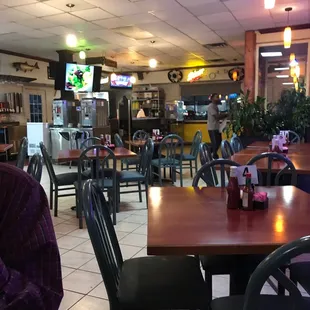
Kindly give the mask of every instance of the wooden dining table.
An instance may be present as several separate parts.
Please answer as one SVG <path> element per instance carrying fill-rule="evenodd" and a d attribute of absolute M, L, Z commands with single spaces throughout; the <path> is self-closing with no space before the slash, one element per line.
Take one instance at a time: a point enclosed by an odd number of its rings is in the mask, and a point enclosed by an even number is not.
<path fill-rule="evenodd" d="M 2 153 L 6 152 L 13 147 L 13 144 L 0 144 L 0 153 Z"/>
<path fill-rule="evenodd" d="M 293 144 L 288 146 L 288 153 L 284 155 L 290 160 L 291 160 L 295 167 L 298 175 L 302 174 L 306 175 L 310 174 L 310 162 L 309 158 L 310 150 L 310 144 Z M 229 159 L 238 163 L 242 165 L 246 165 L 251 159 L 257 155 L 262 153 L 269 152 L 269 142 L 267 141 L 265 142 L 259 141 L 252 144 L 245 149 L 244 149 L 230 157 Z M 268 172 L 268 158 L 264 158 L 254 163 L 261 172 Z M 278 172 L 287 166 L 283 161 L 273 161 L 272 166 L 272 172 Z"/>
<path fill-rule="evenodd" d="M 226 208 L 226 189 L 207 187 L 203 188 L 183 187 L 153 187 L 149 189 L 148 225 L 147 250 L 148 255 L 244 255 L 263 254 L 267 255 L 284 244 L 310 234 L 309 213 L 310 195 L 293 186 L 283 186 L 281 187 L 257 187 L 255 191 L 263 191 L 268 193 L 269 203 L 269 208 L 265 210 L 248 211 L 238 210 L 230 210 Z M 242 268 L 239 268 L 236 274 L 236 281 L 241 287 L 236 289 L 240 291 L 247 285 L 248 277 L 241 274 Z"/>
<path fill-rule="evenodd" d="M 65 150 L 59 151 L 57 161 L 60 162 L 78 161 L 81 154 L 83 150 L 77 149 L 73 149 L 71 150 Z M 137 156 L 137 154 L 123 147 L 116 147 L 112 149 L 112 150 L 116 158 L 116 159 L 133 158 Z M 109 152 L 101 150 L 99 156 L 103 158 L 107 156 Z M 96 158 L 97 154 L 93 151 L 87 152 L 87 156 Z"/>

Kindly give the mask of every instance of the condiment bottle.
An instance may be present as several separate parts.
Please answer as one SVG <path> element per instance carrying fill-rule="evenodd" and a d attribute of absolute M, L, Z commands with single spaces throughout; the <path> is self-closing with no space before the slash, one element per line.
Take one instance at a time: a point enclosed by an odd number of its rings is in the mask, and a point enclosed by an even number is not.
<path fill-rule="evenodd" d="M 272 145 L 271 149 L 273 152 L 275 145 L 275 141 L 277 137 L 276 135 L 273 135 L 272 141 Z"/>
<path fill-rule="evenodd" d="M 274 145 L 273 152 L 278 153 L 280 153 L 281 152 L 279 146 L 279 139 L 275 139 Z"/>
<path fill-rule="evenodd" d="M 105 139 L 103 134 L 101 134 L 100 137 L 101 145 L 105 145 Z"/>
<path fill-rule="evenodd" d="M 238 209 L 240 205 L 240 189 L 238 184 L 237 173 L 237 167 L 235 166 L 231 166 L 230 169 L 230 177 L 228 185 L 226 189 L 227 189 L 228 196 L 227 197 L 227 208 L 230 209 Z"/>
<path fill-rule="evenodd" d="M 248 173 L 246 175 L 246 182 L 245 186 L 243 190 L 242 203 L 242 208 L 245 210 L 253 210 L 253 200 L 254 192 L 251 183 L 251 175 L 252 174 Z"/>

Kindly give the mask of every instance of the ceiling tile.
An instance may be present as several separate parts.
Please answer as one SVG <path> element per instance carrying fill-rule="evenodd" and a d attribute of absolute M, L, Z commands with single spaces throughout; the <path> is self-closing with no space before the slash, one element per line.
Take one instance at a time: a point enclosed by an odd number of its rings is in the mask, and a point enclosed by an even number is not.
<path fill-rule="evenodd" d="M 31 19 L 33 19 L 33 16 L 30 15 L 16 10 L 12 8 L 8 8 L 10 9 L 2 10 L 1 13 L 0 24 L 8 22 L 18 22 L 22 20 Z"/>
<path fill-rule="evenodd" d="M 39 29 L 51 27 L 55 26 L 55 24 L 49 21 L 39 18 L 31 18 L 33 19 L 20 20 L 18 23 L 25 26 L 34 28 L 35 29 Z"/>
<path fill-rule="evenodd" d="M 260 29 L 269 28 L 275 27 L 275 24 L 271 17 L 267 17 L 269 18 L 257 18 L 241 20 L 240 23 L 242 27 L 246 30 L 256 30 Z"/>
<path fill-rule="evenodd" d="M 227 12 L 228 10 L 225 5 L 219 2 L 210 2 L 212 3 L 208 3 L 195 6 L 188 6 L 187 9 L 193 14 L 197 16 L 207 15 L 211 15 L 213 14 Z"/>
<path fill-rule="evenodd" d="M 197 39 L 197 41 L 201 44 L 210 44 L 223 42 L 223 41 L 218 35 L 213 32 L 207 32 L 204 36 Z"/>
<path fill-rule="evenodd" d="M 178 1 L 182 6 L 187 7 L 196 6 L 200 5 L 214 2 L 218 2 L 218 0 L 190 0 L 192 1 L 184 0 L 178 0 Z"/>
<path fill-rule="evenodd" d="M 264 7 L 264 1 L 260 0 L 251 0 L 251 2 L 248 1 L 250 0 L 228 0 L 230 1 L 225 1 L 225 6 L 231 11 L 240 11 L 240 8 L 244 9 L 244 8 L 252 10 L 259 9 L 263 7 Z"/>
<path fill-rule="evenodd" d="M 71 26 L 69 27 L 78 32 L 82 32 L 85 36 L 88 36 L 92 31 L 96 30 L 101 29 L 99 26 L 94 24 L 90 22 L 83 22 L 81 23 L 70 25 Z"/>
<path fill-rule="evenodd" d="M 30 3 L 35 3 L 38 1 L 36 0 L 0 0 L 0 4 L 1 4 L 5 5 L 9 7 L 13 7 L 21 5 L 32 4 Z"/>
<path fill-rule="evenodd" d="M 266 17 L 270 16 L 270 12 L 262 7 L 254 10 L 249 8 L 250 9 L 246 9 L 232 12 L 232 13 L 236 19 L 240 20 L 245 19 L 261 17 Z"/>
<path fill-rule="evenodd" d="M 143 0 L 145 1 L 140 1 L 136 3 L 142 10 L 146 12 L 151 11 L 169 10 L 173 10 L 181 8 L 181 6 L 174 0 Z"/>
<path fill-rule="evenodd" d="M 216 22 L 208 24 L 208 27 L 213 30 L 216 31 L 228 29 L 237 28 L 241 28 L 241 26 L 239 22 L 235 20 L 227 20 L 224 24 L 221 22 Z"/>
<path fill-rule="evenodd" d="M 88 21 L 92 21 L 104 19 L 114 17 L 111 14 L 99 8 L 92 8 L 94 9 L 89 9 L 85 10 L 72 12 L 72 14 L 84 19 Z"/>
<path fill-rule="evenodd" d="M 224 25 L 229 21 L 235 21 L 235 19 L 233 15 L 229 12 L 221 12 L 223 13 L 219 13 L 208 15 L 202 15 L 198 17 L 201 21 L 207 25 L 214 23 L 218 23 L 220 22 Z M 226 22 L 223 22 L 224 21 Z"/>
<path fill-rule="evenodd" d="M 53 36 L 53 34 L 38 30 L 32 30 L 29 32 L 24 32 L 24 34 L 26 37 L 37 38 L 45 38 Z"/>
<path fill-rule="evenodd" d="M 16 7 L 16 9 L 28 14 L 38 17 L 40 17 L 58 14 L 62 13 L 62 11 L 44 4 L 45 3 L 36 3 L 32 4 L 26 5 Z"/>
<path fill-rule="evenodd" d="M 55 24 L 60 25 L 65 25 L 80 24 L 85 22 L 84 20 L 78 17 L 72 15 L 68 13 L 61 13 L 63 14 L 58 14 L 51 16 L 44 17 L 43 20 L 48 21 Z"/>
<path fill-rule="evenodd" d="M 66 4 L 69 2 L 62 0 L 49 0 L 44 2 L 45 4 L 50 6 L 61 10 L 67 12 L 71 12 L 89 9 L 94 7 L 95 6 L 82 0 L 75 0 L 72 2 L 74 5 L 74 7 L 72 8 L 66 6 Z"/>
<path fill-rule="evenodd" d="M 244 39 L 244 34 L 245 32 L 243 28 L 239 27 L 240 28 L 231 28 L 220 30 L 215 31 L 218 36 L 225 38 L 233 38 L 239 36 Z"/>
<path fill-rule="evenodd" d="M 163 21 L 182 20 L 184 17 L 184 20 L 193 19 L 193 15 L 190 13 L 184 8 L 181 7 L 173 10 L 164 10 L 154 11 L 150 13 L 152 14 Z"/>
<path fill-rule="evenodd" d="M 5 33 L 18 32 L 22 33 L 24 32 L 31 31 L 32 29 L 28 27 L 23 26 L 16 23 L 9 23 L 5 24 L 2 24 L 0 28 L 0 33 L 5 34 Z"/>
<path fill-rule="evenodd" d="M 110 29 L 118 27 L 129 26 L 133 25 L 135 23 L 131 23 L 124 19 L 117 17 L 113 17 L 115 18 L 110 18 L 101 20 L 97 20 L 93 22 L 95 24 L 105 28 Z"/>
<path fill-rule="evenodd" d="M 156 17 L 150 14 L 146 13 L 142 14 L 138 14 L 130 15 L 122 17 L 120 18 L 126 21 L 127 23 L 132 24 L 137 24 L 137 25 L 145 23 L 157 22 L 158 20 Z"/>
<path fill-rule="evenodd" d="M 150 33 L 147 31 L 146 31 L 134 26 L 125 26 L 127 27 L 123 27 L 115 28 L 113 30 L 114 32 L 125 36 L 139 40 L 140 39 L 144 39 L 153 38 L 154 36 Z"/>
<path fill-rule="evenodd" d="M 67 28 L 63 26 L 55 26 L 57 27 L 45 28 L 44 31 L 46 32 L 58 35 L 65 35 L 69 34 L 73 32 L 72 29 Z"/>
<path fill-rule="evenodd" d="M 140 25 L 140 29 L 141 28 L 147 31 L 148 31 L 154 35 L 160 37 L 169 36 L 173 36 L 181 34 L 178 30 L 172 27 L 166 23 L 164 22 L 157 22 L 153 23 L 149 23 Z"/>
<path fill-rule="evenodd" d="M 6 41 L 10 41 L 8 42 L 15 41 L 20 41 L 25 39 L 24 35 L 21 33 L 7 33 L 5 34 L 1 34 L 0 36 L 0 40 L 1 42 Z"/>
<path fill-rule="evenodd" d="M 86 2 L 90 3 L 96 6 L 101 8 L 106 11 L 116 16 L 123 16 L 135 14 L 142 13 L 145 11 L 138 5 L 131 3 L 126 0 L 112 0 L 114 1 L 108 0 L 86 0 Z"/>

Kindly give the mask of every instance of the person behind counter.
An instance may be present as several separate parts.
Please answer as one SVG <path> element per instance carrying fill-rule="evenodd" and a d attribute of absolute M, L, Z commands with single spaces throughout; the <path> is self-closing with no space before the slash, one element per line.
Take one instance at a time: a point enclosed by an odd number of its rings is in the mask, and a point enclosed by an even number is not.
<path fill-rule="evenodd" d="M 222 136 L 219 130 L 220 126 L 220 120 L 227 118 L 228 113 L 221 113 L 220 115 L 218 105 L 221 103 L 219 99 L 219 94 L 215 93 L 211 95 L 211 102 L 208 106 L 208 130 L 211 142 L 212 148 L 212 154 L 214 159 L 218 159 L 219 158 L 217 153 L 222 141 Z"/>

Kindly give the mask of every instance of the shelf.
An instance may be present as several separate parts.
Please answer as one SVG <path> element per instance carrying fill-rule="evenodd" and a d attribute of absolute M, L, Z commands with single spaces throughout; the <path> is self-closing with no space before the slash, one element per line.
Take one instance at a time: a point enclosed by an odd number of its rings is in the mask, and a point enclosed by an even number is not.
<path fill-rule="evenodd" d="M 132 102 L 139 101 L 153 100 L 154 101 L 164 100 L 165 99 L 153 98 L 146 98 L 144 99 L 132 99 Z"/>

